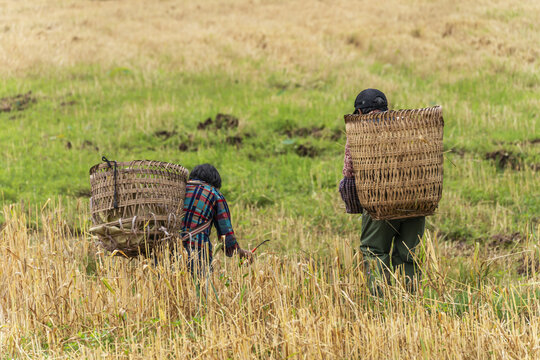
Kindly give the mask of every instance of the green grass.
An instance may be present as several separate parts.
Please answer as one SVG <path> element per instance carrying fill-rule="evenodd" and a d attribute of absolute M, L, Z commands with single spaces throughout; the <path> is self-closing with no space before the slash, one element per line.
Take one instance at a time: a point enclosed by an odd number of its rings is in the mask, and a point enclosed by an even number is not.
<path fill-rule="evenodd" d="M 343 115 L 350 112 L 354 98 L 363 85 L 350 82 L 335 69 L 309 74 L 264 70 L 272 67 L 246 60 L 236 68 L 223 73 L 216 69 L 197 74 L 159 70 L 144 71 L 134 68 L 85 66 L 32 74 L 19 78 L 7 78 L 0 87 L 0 98 L 32 91 L 37 101 L 25 110 L 0 113 L 3 166 L 0 170 L 1 198 L 4 204 L 15 202 L 43 203 L 49 198 L 64 197 L 71 201 L 86 197 L 89 190 L 88 170 L 104 156 L 115 160 L 152 159 L 178 163 L 189 168 L 204 162 L 215 163 L 223 176 L 223 192 L 232 204 L 256 208 L 259 213 L 276 213 L 281 208 L 286 216 L 300 217 L 305 226 L 328 228 L 337 233 L 357 231 L 359 227 L 342 211 L 337 185 L 341 178 L 342 156 L 345 141 Z M 362 64 L 350 63 L 351 67 L 366 66 L 372 75 L 379 77 L 382 89 L 387 90 L 392 108 L 419 107 L 441 104 L 445 108 L 445 187 L 439 213 L 428 221 L 430 227 L 452 237 L 483 240 L 496 233 L 524 232 L 536 226 L 540 210 L 538 174 L 533 168 L 540 160 L 538 145 L 529 143 L 540 136 L 538 129 L 538 110 L 534 105 L 539 92 L 536 84 L 524 74 L 500 67 L 449 79 L 444 74 L 425 76 L 413 67 L 402 67 L 379 63 Z M 232 114 L 241 120 L 238 128 L 197 130 L 197 124 L 218 113 Z M 502 149 L 510 152 L 521 169 L 503 168 L 494 160 L 486 159 L 486 153 Z M 317 134 L 294 134 L 296 128 L 325 127 Z M 299 147 L 314 153 L 312 157 L 299 155 Z M 240 137 L 241 144 L 229 144 L 227 138 Z M 155 135 L 159 131 L 169 132 L 171 137 Z M 232 214 L 242 222 L 243 214 Z M 178 148 L 181 144 L 188 146 L 184 152 Z"/>

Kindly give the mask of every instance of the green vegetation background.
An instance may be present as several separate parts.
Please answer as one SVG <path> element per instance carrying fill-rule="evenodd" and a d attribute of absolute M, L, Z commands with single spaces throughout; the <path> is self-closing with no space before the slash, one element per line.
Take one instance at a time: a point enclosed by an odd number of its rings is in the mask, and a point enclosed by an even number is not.
<path fill-rule="evenodd" d="M 254 208 L 261 217 L 281 215 L 296 217 L 306 226 L 338 233 L 360 231 L 358 217 L 345 214 L 337 189 L 341 174 L 345 140 L 343 115 L 351 112 L 356 93 L 366 87 L 378 87 L 387 93 L 392 108 L 416 108 L 439 104 L 443 106 L 445 122 L 445 170 L 444 193 L 437 216 L 429 218 L 428 226 L 450 240 L 486 240 L 497 234 L 527 233 L 537 228 L 540 211 L 538 172 L 540 165 L 538 121 L 540 113 L 533 100 L 540 95 L 537 73 L 522 73 L 502 64 L 480 71 L 449 76 L 444 73 L 426 75 L 421 69 L 374 62 L 350 62 L 349 68 L 366 68 L 376 82 L 357 81 L 346 77 L 347 70 L 322 70 L 318 73 L 270 70 L 270 66 L 245 59 L 236 67 L 223 72 L 216 69 L 197 74 L 162 69 L 142 70 L 135 67 L 109 67 L 85 66 L 31 73 L 21 77 L 8 77 L 0 84 L 0 97 L 6 105 L 14 95 L 31 92 L 32 103 L 0 113 L 1 133 L 0 199 L 2 203 L 43 204 L 48 198 L 87 201 L 90 191 L 88 170 L 104 156 L 120 161 L 150 159 L 178 163 L 188 168 L 207 162 L 216 165 L 223 177 L 223 191 L 230 203 L 242 208 Z M 198 125 L 219 113 L 230 114 L 239 118 L 239 127 L 198 129 Z M 244 215 L 233 213 L 233 221 L 245 223 Z"/>

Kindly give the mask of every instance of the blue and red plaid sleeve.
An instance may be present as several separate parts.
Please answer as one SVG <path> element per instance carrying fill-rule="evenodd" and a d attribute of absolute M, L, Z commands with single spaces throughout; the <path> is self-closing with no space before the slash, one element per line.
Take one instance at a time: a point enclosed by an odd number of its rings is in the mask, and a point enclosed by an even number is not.
<path fill-rule="evenodd" d="M 220 238 L 224 236 L 225 238 L 225 247 L 227 256 L 232 256 L 235 250 L 239 248 L 232 226 L 230 212 L 226 200 L 222 194 L 217 190 L 215 190 L 216 202 L 216 212 L 213 220 L 217 231 L 218 237 Z"/>

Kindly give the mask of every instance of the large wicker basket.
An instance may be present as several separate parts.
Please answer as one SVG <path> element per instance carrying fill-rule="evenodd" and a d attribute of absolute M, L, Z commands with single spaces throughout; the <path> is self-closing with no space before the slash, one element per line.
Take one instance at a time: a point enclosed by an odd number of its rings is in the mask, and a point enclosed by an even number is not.
<path fill-rule="evenodd" d="M 107 250 L 130 257 L 147 254 L 151 250 L 159 243 L 167 240 L 180 229 L 183 216 L 182 212 L 188 172 L 185 168 L 179 165 L 163 162 L 143 160 L 116 163 L 103 158 L 105 162 L 93 166 L 90 170 L 91 196 L 90 204 L 93 226 L 89 231 L 96 237 L 98 242 Z"/>
<path fill-rule="evenodd" d="M 379 220 L 405 218 L 432 215 L 435 211 L 442 196 L 443 174 L 443 128 L 444 124 L 441 106 L 411 110 L 388 111 L 363 115 L 345 115 L 347 137 L 353 163 L 356 187 L 360 203 L 373 218 Z"/>

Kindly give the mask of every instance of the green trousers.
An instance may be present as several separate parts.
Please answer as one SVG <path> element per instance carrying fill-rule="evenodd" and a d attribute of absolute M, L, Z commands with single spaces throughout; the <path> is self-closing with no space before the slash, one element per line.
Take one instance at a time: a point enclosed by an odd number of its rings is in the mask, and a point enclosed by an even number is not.
<path fill-rule="evenodd" d="M 364 263 L 370 286 L 373 285 L 374 279 L 381 275 L 384 275 L 384 280 L 388 282 L 391 277 L 389 272 L 398 270 L 406 276 L 407 284 L 414 286 L 418 277 L 418 268 L 414 260 L 414 251 L 424 233 L 425 227 L 425 217 L 421 217 L 391 220 L 373 220 L 369 214 L 364 210 L 362 217 L 361 248 L 364 258 Z"/>

